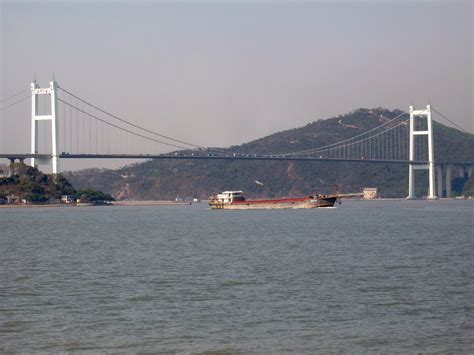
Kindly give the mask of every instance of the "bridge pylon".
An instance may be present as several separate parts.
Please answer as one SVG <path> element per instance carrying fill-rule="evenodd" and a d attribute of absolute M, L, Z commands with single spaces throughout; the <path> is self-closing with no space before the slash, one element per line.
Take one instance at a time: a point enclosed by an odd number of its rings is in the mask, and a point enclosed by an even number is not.
<path fill-rule="evenodd" d="M 428 170 L 429 180 L 429 189 L 427 199 L 436 199 L 435 186 L 435 174 L 434 155 L 433 134 L 433 130 L 431 110 L 431 106 L 428 104 L 425 110 L 415 110 L 413 106 L 410 106 L 410 117 L 409 150 L 409 158 L 410 162 L 415 161 L 415 136 L 420 135 L 426 135 L 428 142 L 428 160 L 427 164 L 420 165 L 416 165 L 412 163 L 409 164 L 409 189 L 407 199 L 415 199 L 415 170 L 421 169 Z M 427 130 L 416 130 L 415 124 L 415 120 L 425 116 L 426 117 L 427 123 Z"/>
<path fill-rule="evenodd" d="M 38 154 L 38 142 L 39 138 L 38 129 L 38 122 L 42 120 L 51 120 L 51 129 L 52 145 L 51 158 L 31 158 L 31 166 L 36 167 L 40 163 L 52 165 L 52 173 L 55 174 L 59 173 L 60 169 L 59 158 L 59 132 L 58 128 L 57 105 L 56 95 L 57 85 L 56 81 L 51 81 L 49 87 L 45 88 L 40 88 L 36 82 L 31 82 L 31 93 L 32 97 L 31 106 L 31 154 Z M 38 115 L 38 95 L 50 95 L 51 105 L 51 114 Z"/>

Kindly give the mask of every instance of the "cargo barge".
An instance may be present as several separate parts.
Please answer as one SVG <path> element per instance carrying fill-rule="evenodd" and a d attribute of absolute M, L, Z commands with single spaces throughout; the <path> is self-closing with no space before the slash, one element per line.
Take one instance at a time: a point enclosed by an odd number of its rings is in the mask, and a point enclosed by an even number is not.
<path fill-rule="evenodd" d="M 247 209 L 304 209 L 324 207 L 333 207 L 338 198 L 338 195 L 330 195 L 316 194 L 303 197 L 271 199 L 249 200 L 245 199 L 242 191 L 225 191 L 214 196 L 210 196 L 209 204 L 212 210 L 213 209 L 246 210 Z"/>

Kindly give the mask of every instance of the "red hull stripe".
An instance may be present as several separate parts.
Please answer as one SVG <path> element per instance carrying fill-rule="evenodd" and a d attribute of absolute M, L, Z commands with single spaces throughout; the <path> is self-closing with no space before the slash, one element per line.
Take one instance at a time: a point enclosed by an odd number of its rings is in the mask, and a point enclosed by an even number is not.
<path fill-rule="evenodd" d="M 265 204 L 284 203 L 303 202 L 309 200 L 309 197 L 304 197 L 300 198 L 296 198 L 276 199 L 254 200 L 238 201 L 236 201 L 232 202 L 232 204 L 238 205 L 243 204 L 241 205 L 254 204 Z"/>

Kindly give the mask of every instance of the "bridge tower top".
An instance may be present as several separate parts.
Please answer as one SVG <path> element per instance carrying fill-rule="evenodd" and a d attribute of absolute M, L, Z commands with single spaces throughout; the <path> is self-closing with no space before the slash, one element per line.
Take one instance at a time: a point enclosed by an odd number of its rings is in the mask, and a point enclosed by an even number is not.
<path fill-rule="evenodd" d="M 38 154 L 38 142 L 39 138 L 38 129 L 38 122 L 42 120 L 51 120 L 51 136 L 52 140 L 51 149 L 51 158 L 45 159 L 39 159 L 31 158 L 31 166 L 37 166 L 37 163 L 46 160 L 46 163 L 52 163 L 52 171 L 54 175 L 60 172 L 59 159 L 59 137 L 56 94 L 58 85 L 55 81 L 51 81 L 49 87 L 44 88 L 40 88 L 38 84 L 35 81 L 31 83 L 31 91 L 32 99 L 31 103 L 32 107 L 31 112 L 31 154 Z M 46 114 L 38 115 L 38 95 L 50 95 L 51 109 L 50 114 Z"/>
<path fill-rule="evenodd" d="M 408 199 L 415 199 L 415 178 L 414 171 L 417 169 L 422 169 L 429 170 L 429 186 L 428 199 L 436 199 L 435 188 L 434 150 L 433 139 L 433 130 L 431 110 L 431 105 L 427 105 L 425 110 L 415 110 L 413 106 L 409 107 L 410 118 L 409 149 L 409 158 L 410 162 L 415 161 L 415 155 L 416 145 L 415 136 L 420 135 L 426 135 L 428 140 L 428 163 L 423 165 L 415 165 L 411 163 L 409 165 L 409 188 Z M 426 130 L 416 130 L 415 120 L 421 117 L 426 117 L 427 125 Z"/>

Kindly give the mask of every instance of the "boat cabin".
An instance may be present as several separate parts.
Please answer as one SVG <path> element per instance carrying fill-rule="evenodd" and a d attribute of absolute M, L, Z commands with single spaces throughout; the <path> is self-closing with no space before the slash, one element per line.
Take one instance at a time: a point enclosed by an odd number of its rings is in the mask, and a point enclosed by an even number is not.
<path fill-rule="evenodd" d="M 231 203 L 235 201 L 244 201 L 245 199 L 242 191 L 225 191 L 217 195 L 217 202 L 227 203 Z"/>

